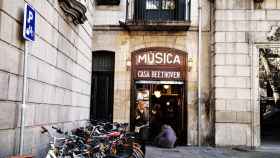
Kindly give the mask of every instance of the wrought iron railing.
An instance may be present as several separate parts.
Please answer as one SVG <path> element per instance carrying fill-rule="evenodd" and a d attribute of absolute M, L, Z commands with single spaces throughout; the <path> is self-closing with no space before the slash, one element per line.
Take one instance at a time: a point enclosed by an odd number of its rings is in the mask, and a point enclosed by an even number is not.
<path fill-rule="evenodd" d="M 167 22 L 186 21 L 190 21 L 190 12 L 191 0 L 127 0 L 126 9 L 126 22 Z"/>

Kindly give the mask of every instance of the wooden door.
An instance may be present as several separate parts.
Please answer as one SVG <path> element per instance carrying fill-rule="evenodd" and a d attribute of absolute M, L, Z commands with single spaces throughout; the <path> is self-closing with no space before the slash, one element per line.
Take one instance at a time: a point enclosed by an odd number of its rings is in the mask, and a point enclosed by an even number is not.
<path fill-rule="evenodd" d="M 112 122 L 113 120 L 113 110 L 114 82 L 114 55 L 113 53 L 103 52 L 93 53 L 93 62 L 92 83 L 91 105 L 91 119 L 107 121 Z"/>

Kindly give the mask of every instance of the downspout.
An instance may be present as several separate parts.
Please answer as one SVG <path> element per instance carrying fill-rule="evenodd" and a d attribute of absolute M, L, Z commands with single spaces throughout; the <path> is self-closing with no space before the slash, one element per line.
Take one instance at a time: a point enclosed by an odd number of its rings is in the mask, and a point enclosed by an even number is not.
<path fill-rule="evenodd" d="M 249 56 L 251 60 L 250 77 L 251 75 L 251 90 L 250 101 L 251 119 L 251 127 L 250 125 L 251 131 L 251 149 L 253 149 L 254 143 L 254 132 L 255 134 L 254 127 L 254 117 L 255 119 L 254 112 L 255 114 L 254 107 L 255 103 L 253 99 L 254 97 L 254 91 L 255 83 L 253 79 L 254 79 L 253 75 L 255 75 L 254 72 L 254 47 L 255 41 L 254 43 L 255 37 L 255 29 L 253 33 L 254 35 L 250 37 L 253 39 L 248 38 L 249 49 L 250 47 L 251 49 L 251 54 L 249 54 Z M 254 2 L 251 2 L 250 10 L 250 14 L 248 15 L 247 16 L 247 20 L 248 22 L 251 18 L 253 14 L 254 10 Z M 250 21 L 249 26 L 251 26 L 251 22 Z M 248 34 L 247 31 L 246 34 Z"/>
<path fill-rule="evenodd" d="M 202 100 L 201 95 L 201 62 L 202 44 L 202 4 L 201 0 L 198 0 L 198 26 L 199 24 L 198 33 L 198 66 L 197 64 L 198 72 L 198 146 L 201 146 L 201 98 Z"/>

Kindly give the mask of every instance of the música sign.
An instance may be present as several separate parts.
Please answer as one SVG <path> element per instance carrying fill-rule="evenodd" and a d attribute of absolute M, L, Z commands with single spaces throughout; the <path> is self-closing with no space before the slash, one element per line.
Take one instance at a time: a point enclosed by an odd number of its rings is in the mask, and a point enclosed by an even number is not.
<path fill-rule="evenodd" d="M 133 76 L 135 80 L 185 80 L 186 72 L 186 56 L 187 56 L 185 52 L 179 50 L 168 48 L 157 47 L 153 47 L 151 48 L 146 48 L 135 51 L 132 56 L 132 64 Z"/>

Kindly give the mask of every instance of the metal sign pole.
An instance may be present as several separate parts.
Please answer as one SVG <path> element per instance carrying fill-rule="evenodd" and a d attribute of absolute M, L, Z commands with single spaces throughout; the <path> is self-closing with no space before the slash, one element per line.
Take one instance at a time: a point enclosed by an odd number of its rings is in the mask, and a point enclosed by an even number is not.
<path fill-rule="evenodd" d="M 20 137 L 19 152 L 21 156 L 23 154 L 24 138 L 25 117 L 26 100 L 27 88 L 27 82 L 28 62 L 28 55 L 29 41 L 35 41 L 35 20 L 36 12 L 34 8 L 28 4 L 26 2 L 24 10 L 23 34 L 23 36 L 25 40 L 25 44 L 24 63 L 24 68 L 23 81 L 22 98 L 21 113 L 20 132 Z"/>
<path fill-rule="evenodd" d="M 27 77 L 28 61 L 27 63 L 28 59 L 28 41 L 25 41 L 25 45 L 24 62 L 24 70 L 23 81 L 22 98 L 21 113 L 20 134 L 20 155 L 24 154 L 23 153 L 24 136 L 25 117 L 26 98 L 27 86 Z"/>

